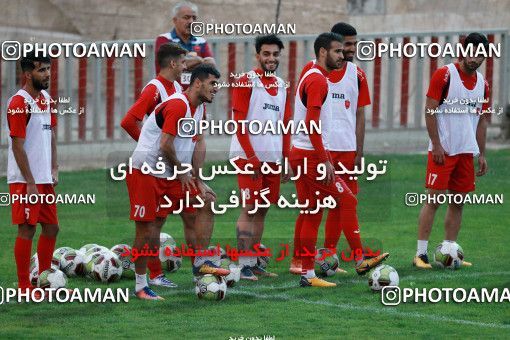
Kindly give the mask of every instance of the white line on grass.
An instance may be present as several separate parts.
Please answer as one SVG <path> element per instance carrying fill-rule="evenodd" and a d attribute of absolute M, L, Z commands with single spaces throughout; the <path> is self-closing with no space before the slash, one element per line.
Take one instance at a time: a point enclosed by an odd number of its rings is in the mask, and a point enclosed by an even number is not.
<path fill-rule="evenodd" d="M 431 272 L 427 272 L 419 276 L 412 275 L 400 277 L 400 282 L 415 281 L 423 281 L 439 279 L 446 279 L 465 278 L 489 276 L 510 276 L 510 272 L 465 272 L 467 273 L 455 272 L 448 273 L 444 272 L 438 273 Z M 288 282 L 281 285 L 261 285 L 257 284 L 249 287 L 258 290 L 273 289 L 284 289 L 298 287 L 298 276 L 297 276 L 295 282 Z M 347 283 L 358 284 L 366 278 L 361 276 L 357 279 L 348 276 L 344 274 L 337 274 L 339 275 L 328 278 L 331 280 L 337 278 L 334 282 L 340 285 Z M 342 278 L 348 279 L 343 281 Z"/>
<path fill-rule="evenodd" d="M 461 272 L 456 271 L 456 272 L 451 271 L 449 272 L 435 272 L 431 273 L 429 272 L 423 273 L 425 274 L 421 276 L 411 275 L 407 276 L 403 276 L 402 279 L 409 280 L 426 280 L 430 278 L 437 278 L 441 279 L 450 278 L 458 278 L 456 277 L 463 278 L 479 277 L 488 276 L 510 276 L 510 271 L 502 272 Z"/>
<path fill-rule="evenodd" d="M 491 323 L 452 318 L 428 314 L 424 314 L 415 312 L 401 312 L 392 308 L 384 307 L 377 308 L 377 307 L 360 306 L 347 303 L 338 304 L 322 300 L 317 301 L 294 297 L 286 294 L 263 294 L 243 289 L 250 289 L 261 288 L 261 286 L 243 287 L 236 286 L 234 289 L 228 289 L 227 295 L 241 295 L 253 297 L 261 299 L 271 300 L 275 299 L 302 303 L 321 306 L 332 307 L 347 310 L 363 311 L 363 312 L 387 314 L 404 318 L 410 318 L 427 319 L 433 321 L 440 321 L 475 326 L 499 329 L 510 329 L 510 325 Z M 158 295 L 165 296 L 169 296 L 183 294 L 194 294 L 194 289 L 181 289 L 177 290 L 169 290 Z M 285 285 L 279 286 L 264 286 L 268 288 L 272 287 L 277 288 L 291 288 L 298 287 L 296 283 L 286 283 Z M 491 274 L 496 275 L 496 273 L 469 273 L 472 274 L 482 274 L 486 275 Z M 505 273 L 501 271 L 501 276 Z"/>
<path fill-rule="evenodd" d="M 380 308 L 362 306 L 358 306 L 350 304 L 338 304 L 326 301 L 316 301 L 293 297 L 285 294 L 260 294 L 252 292 L 240 290 L 238 289 L 229 291 L 227 294 L 232 295 L 243 295 L 263 299 L 267 299 L 272 300 L 277 299 L 286 301 L 299 302 L 307 304 L 331 307 L 342 309 L 360 311 L 372 313 L 383 313 L 405 318 L 406 317 L 410 317 L 422 319 L 428 319 L 434 321 L 450 322 L 453 323 L 482 327 L 502 329 L 510 329 L 510 325 L 506 325 L 491 323 L 487 323 L 460 319 L 450 318 L 443 316 L 438 316 L 413 312 L 401 312 L 391 308 L 386 307 Z"/>

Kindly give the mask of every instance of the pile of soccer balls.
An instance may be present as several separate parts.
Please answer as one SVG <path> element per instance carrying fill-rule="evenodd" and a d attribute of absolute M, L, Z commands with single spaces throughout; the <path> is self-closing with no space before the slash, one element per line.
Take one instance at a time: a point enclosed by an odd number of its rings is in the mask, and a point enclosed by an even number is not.
<path fill-rule="evenodd" d="M 44 271 L 39 275 L 39 263 L 37 254 L 32 255 L 30 269 L 30 279 L 33 285 L 43 288 L 66 288 L 68 277 L 87 277 L 99 282 L 108 283 L 117 281 L 123 278 L 134 278 L 134 264 L 131 260 L 131 247 L 126 244 L 119 244 L 109 248 L 96 244 L 87 244 L 79 249 L 74 249 L 70 247 L 60 247 L 54 251 L 50 269 Z M 214 259 L 215 264 L 230 270 L 230 274 L 224 278 L 211 275 L 206 275 L 196 278 L 196 286 L 195 290 L 198 297 L 202 299 L 222 300 L 225 296 L 227 287 L 232 287 L 240 278 L 240 269 L 234 262 L 229 259 L 224 250 L 220 248 L 221 254 Z M 177 243 L 168 233 L 160 233 L 159 259 L 163 269 L 170 273 L 176 272 L 182 265 L 182 256 L 176 255 Z M 269 260 L 268 258 L 259 259 L 259 264 L 266 266 Z"/>
<path fill-rule="evenodd" d="M 87 276 L 98 281 L 108 283 L 117 281 L 123 276 L 131 276 L 134 271 L 134 266 L 129 257 L 120 256 L 125 252 L 125 247 L 130 250 L 128 245 L 120 244 L 115 246 L 110 249 L 96 244 L 87 244 L 78 250 L 68 247 L 63 247 L 59 248 L 54 251 L 50 269 L 44 271 L 39 275 L 39 266 L 37 254 L 32 255 L 30 270 L 30 279 L 33 284 L 43 288 L 60 288 L 66 286 L 68 277 L 83 277 Z"/>

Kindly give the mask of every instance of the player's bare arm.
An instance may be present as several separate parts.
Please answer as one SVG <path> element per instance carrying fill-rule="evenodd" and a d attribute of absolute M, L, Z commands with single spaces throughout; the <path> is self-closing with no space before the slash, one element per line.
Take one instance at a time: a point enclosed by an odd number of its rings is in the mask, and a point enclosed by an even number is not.
<path fill-rule="evenodd" d="M 488 169 L 487 161 L 485 157 L 486 137 L 487 127 L 488 125 L 489 113 L 483 113 L 480 117 L 477 127 L 476 134 L 476 138 L 479 149 L 478 164 L 478 170 L 476 173 L 477 176 L 481 176 L 485 175 Z"/>
<path fill-rule="evenodd" d="M 356 151 L 355 166 L 361 166 L 361 160 L 363 156 L 364 143 L 365 133 L 365 112 L 364 107 L 358 107 L 356 113 L 356 132 L 355 130 L 356 138 Z"/>
<path fill-rule="evenodd" d="M 444 159 L 445 151 L 441 145 L 439 136 L 437 123 L 437 119 L 435 115 L 430 113 L 437 109 L 439 105 L 439 101 L 431 98 L 427 97 L 426 101 L 425 110 L 425 120 L 427 129 L 430 139 L 432 143 L 432 152 L 433 158 L 435 163 L 440 164 L 444 164 Z"/>
<path fill-rule="evenodd" d="M 56 129 L 52 128 L 52 138 L 51 142 L 52 156 L 52 175 L 53 185 L 56 186 L 58 185 L 58 179 L 59 181 L 58 172 L 58 165 L 57 148 L 56 143 L 57 145 L 57 139 L 56 135 L 55 130 Z"/>
<path fill-rule="evenodd" d="M 187 70 L 191 70 L 202 63 L 207 64 L 214 66 L 216 65 L 214 58 L 210 57 L 207 57 L 203 58 L 197 55 L 196 52 L 189 52 L 186 56 L 185 61 Z"/>
<path fill-rule="evenodd" d="M 188 70 L 191 70 L 204 62 L 204 59 L 196 54 L 196 52 L 190 52 L 186 55 L 185 60 L 186 66 Z"/>

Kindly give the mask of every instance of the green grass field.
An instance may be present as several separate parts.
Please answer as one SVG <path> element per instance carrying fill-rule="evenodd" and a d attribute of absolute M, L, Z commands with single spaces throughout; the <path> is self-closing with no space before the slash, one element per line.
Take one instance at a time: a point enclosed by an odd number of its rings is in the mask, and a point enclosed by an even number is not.
<path fill-rule="evenodd" d="M 351 263 L 342 263 L 348 274 L 331 278 L 339 286 L 331 289 L 299 288 L 297 277 L 287 273 L 289 259 L 280 262 L 272 261 L 269 267 L 280 275 L 274 279 L 261 279 L 255 283 L 242 283 L 228 290 L 225 300 L 220 302 L 199 300 L 194 294 L 189 261 L 185 259 L 183 268 L 169 277 L 180 286 L 176 289 L 155 289 L 167 299 L 161 302 L 146 302 L 131 298 L 128 304 L 18 304 L 0 305 L 0 338 L 40 337 L 44 338 L 67 337 L 99 337 L 214 338 L 275 336 L 279 338 L 400 338 L 409 337 L 434 338 L 450 336 L 458 338 L 510 338 L 510 303 L 495 304 L 455 303 L 408 303 L 393 307 L 382 306 L 379 294 L 370 292 L 366 277 L 358 277 Z M 422 192 L 426 160 L 424 155 L 388 155 L 383 157 L 369 157 L 369 162 L 380 158 L 389 159 L 388 173 L 371 182 L 360 181 L 359 210 L 362 236 L 368 244 L 391 252 L 391 257 L 385 262 L 398 269 L 401 287 L 433 288 L 452 287 L 477 288 L 510 287 L 510 266 L 508 258 L 510 213 L 507 202 L 503 205 L 467 206 L 464 212 L 463 225 L 459 239 L 467 258 L 475 266 L 454 271 L 435 270 L 424 272 L 414 269 L 411 264 L 415 251 L 418 207 L 408 207 L 403 203 L 406 192 Z M 59 206 L 60 232 L 57 245 L 78 248 L 87 243 L 96 243 L 109 247 L 119 243 L 133 243 L 134 225 L 128 218 L 128 197 L 124 182 L 112 182 L 105 170 L 60 173 L 59 193 L 96 193 L 96 205 Z M 510 195 L 507 169 L 510 162 L 510 150 L 488 153 L 489 173 L 477 181 L 477 192 Z M 17 228 L 10 226 L 10 208 L 0 207 L 3 231 L 0 235 L 0 287 L 14 287 L 17 280 L 12 248 Z M 271 247 L 292 241 L 296 211 L 272 209 L 268 215 L 263 243 Z M 213 238 L 221 243 L 233 241 L 238 210 L 233 210 L 217 218 Z M 428 254 L 443 238 L 443 221 L 445 210 L 443 206 L 437 214 Z M 215 179 L 211 186 L 221 196 L 236 188 L 236 181 L 229 176 Z M 184 240 L 180 217 L 170 217 L 163 231 L 171 234 L 178 242 Z M 89 279 L 69 279 L 69 287 L 99 287 L 104 286 Z M 124 279 L 110 287 L 135 287 L 132 280 Z M 290 183 L 283 187 L 283 193 L 292 193 L 295 187 Z M 0 181 L 0 192 L 9 191 L 3 177 Z M 319 245 L 324 234 L 321 226 Z M 342 235 L 342 246 L 347 245 Z"/>

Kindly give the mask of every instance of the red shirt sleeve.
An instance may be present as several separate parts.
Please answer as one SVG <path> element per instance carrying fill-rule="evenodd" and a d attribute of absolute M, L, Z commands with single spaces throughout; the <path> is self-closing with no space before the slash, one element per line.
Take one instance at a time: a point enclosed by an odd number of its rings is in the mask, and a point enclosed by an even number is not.
<path fill-rule="evenodd" d="M 284 125 L 287 126 L 287 125 L 292 118 L 291 105 L 291 97 L 290 88 L 287 88 L 286 101 L 285 105 L 284 118 L 283 116 Z M 282 153 L 284 158 L 288 158 L 289 157 L 291 141 L 291 136 L 290 131 L 289 133 L 285 133 L 283 136 L 283 148 Z"/>
<path fill-rule="evenodd" d="M 130 114 L 126 114 L 122 121 L 121 122 L 121 127 L 136 141 L 138 141 L 141 131 L 141 130 L 138 124 L 139 120 L 134 116 Z"/>
<path fill-rule="evenodd" d="M 140 121 L 142 121 L 146 115 L 151 113 L 153 111 L 160 101 L 160 95 L 156 85 L 150 84 L 144 88 L 136 102 L 130 108 L 127 113 L 132 115 Z"/>
<path fill-rule="evenodd" d="M 438 69 L 433 73 L 426 96 L 437 101 L 441 101 L 443 94 L 444 89 L 448 81 L 449 77 L 449 71 L 447 65 Z"/>
<path fill-rule="evenodd" d="M 53 113 L 51 113 L 51 127 L 53 128 L 57 126 L 57 114 Z"/>
<path fill-rule="evenodd" d="M 326 79 L 323 75 L 316 73 L 311 73 L 305 80 L 302 84 L 300 91 L 300 96 L 304 106 L 308 107 L 316 107 L 321 108 L 325 100 L 328 93 L 328 87 Z"/>
<path fill-rule="evenodd" d="M 247 113 L 236 110 L 234 110 L 233 113 L 233 120 L 239 123 L 238 124 L 238 125 L 236 133 L 237 138 L 242 148 L 246 155 L 247 159 L 248 159 L 252 158 L 257 156 L 256 155 L 252 145 L 250 141 L 249 134 L 244 134 L 242 133 L 241 124 L 239 121 L 244 120 L 246 120 L 247 116 Z"/>
<path fill-rule="evenodd" d="M 210 48 L 208 43 L 206 41 L 203 47 L 202 52 L 200 56 L 200 57 L 205 58 L 209 57 L 213 57 L 213 55 Z"/>
<path fill-rule="evenodd" d="M 178 121 L 186 116 L 187 109 L 187 105 L 183 100 L 179 99 L 172 99 L 166 103 L 159 113 L 163 115 L 163 121 L 162 132 L 170 134 L 174 136 L 178 135 Z"/>
<path fill-rule="evenodd" d="M 238 83 L 242 86 L 232 88 L 232 104 L 233 110 L 241 112 L 241 114 L 247 114 L 249 108 L 249 104 L 251 96 L 252 90 L 251 82 L 249 81 L 246 75 L 238 79 L 234 79 L 234 83 Z"/>
<path fill-rule="evenodd" d="M 313 61 L 309 61 L 304 67 L 301 72 L 300 77 L 299 75 L 299 80 L 301 79 L 306 72 L 312 68 L 314 64 Z"/>
<path fill-rule="evenodd" d="M 158 91 L 156 86 L 150 84 L 144 88 L 144 89 L 135 103 L 130 108 L 121 122 L 121 126 L 134 140 L 138 140 L 140 133 L 140 128 L 137 122 L 143 121 L 145 115 L 152 112 L 155 108 L 159 102 L 160 95 Z"/>
<path fill-rule="evenodd" d="M 321 108 L 325 100 L 328 93 L 328 86 L 325 76 L 315 73 L 309 75 L 302 84 L 302 89 L 300 89 L 301 100 L 302 100 L 307 109 L 305 120 L 307 126 L 310 126 L 311 121 L 318 123 L 319 121 Z M 328 154 L 324 147 L 321 134 L 315 133 L 309 134 L 310 141 L 315 150 L 320 161 L 323 162 L 328 160 Z"/>
<path fill-rule="evenodd" d="M 249 108 L 249 104 L 252 92 L 251 82 L 248 80 L 247 76 L 244 76 L 234 81 L 242 86 L 233 88 L 232 95 L 233 117 L 234 121 L 246 120 Z M 256 156 L 248 134 L 242 134 L 242 130 L 239 122 L 236 135 L 240 144 L 248 159 Z"/>
<path fill-rule="evenodd" d="M 358 108 L 366 106 L 371 104 L 368 85 L 367 78 L 365 73 L 361 68 L 357 67 L 357 73 L 359 85 L 359 89 L 357 106 Z"/>
<path fill-rule="evenodd" d="M 165 37 L 161 36 L 159 36 L 156 38 L 154 51 L 155 51 L 155 66 L 156 74 L 158 74 L 160 70 L 160 69 L 157 58 L 157 52 L 158 52 L 161 45 L 170 41 Z"/>
<path fill-rule="evenodd" d="M 9 128 L 11 138 L 12 137 L 26 138 L 26 128 L 28 116 L 27 113 L 27 106 L 22 96 L 14 96 L 11 101 L 8 107 L 7 116 L 7 121 Z"/>

